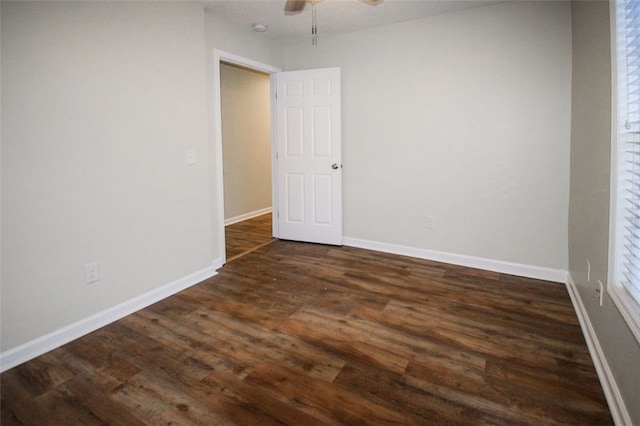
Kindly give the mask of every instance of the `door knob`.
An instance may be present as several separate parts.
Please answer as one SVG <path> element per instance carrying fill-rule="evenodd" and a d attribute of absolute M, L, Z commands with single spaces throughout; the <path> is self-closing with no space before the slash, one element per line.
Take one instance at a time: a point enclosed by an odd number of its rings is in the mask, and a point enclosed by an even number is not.
<path fill-rule="evenodd" d="M 336 164 L 338 163 L 333 163 L 331 167 L 333 170 L 337 170 L 339 168 L 343 166 Z"/>

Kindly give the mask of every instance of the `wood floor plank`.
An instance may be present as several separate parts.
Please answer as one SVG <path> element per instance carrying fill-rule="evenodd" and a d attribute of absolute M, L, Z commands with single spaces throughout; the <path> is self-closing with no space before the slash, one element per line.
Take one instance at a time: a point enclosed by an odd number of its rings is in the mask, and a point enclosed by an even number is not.
<path fill-rule="evenodd" d="M 225 330 L 229 332 L 232 339 L 237 342 L 243 342 L 247 351 L 256 351 L 253 355 L 254 359 L 258 360 L 262 363 L 269 362 L 282 365 L 305 374 L 331 382 L 345 364 L 344 360 L 332 354 L 322 351 L 318 347 L 310 345 L 305 342 L 290 335 L 273 329 L 268 329 L 257 324 L 249 324 L 245 321 L 240 321 L 225 314 L 219 313 L 215 315 L 211 314 L 206 315 L 207 326 L 212 331 L 211 336 L 217 336 L 216 330 Z M 192 316 L 184 317 L 187 325 L 197 326 L 201 325 L 203 316 L 199 311 L 195 311 Z M 228 340 L 220 338 L 221 342 Z"/>
<path fill-rule="evenodd" d="M 337 385 L 359 394 L 366 398 L 374 404 L 394 409 L 398 406 L 404 407 L 407 417 L 418 424 L 459 424 L 462 419 L 473 419 L 473 424 L 513 424 L 513 423 L 485 412 L 448 400 L 436 392 L 426 392 L 416 388 L 404 380 L 402 375 L 396 374 L 386 371 L 372 369 L 366 365 L 355 363 L 349 363 L 341 372 L 335 381 Z"/>
<path fill-rule="evenodd" d="M 0 410 L 2 413 L 2 424 L 28 424 L 35 425 L 43 419 L 45 419 L 47 414 L 43 407 L 37 403 L 36 399 L 28 388 L 29 384 L 24 382 L 20 376 L 17 369 L 15 368 L 2 374 L 0 384 L 1 388 L 0 397 Z"/>
<path fill-rule="evenodd" d="M 44 424 L 43 420 L 46 420 L 46 424 L 59 425 L 101 425 L 105 423 L 91 411 L 87 403 L 83 402 L 86 395 L 76 395 L 67 388 L 66 384 L 62 384 L 54 389 L 41 395 L 36 398 L 36 402 L 46 414 L 46 417 L 40 420 Z"/>
<path fill-rule="evenodd" d="M 114 394 L 114 399 L 125 405 L 140 418 L 159 424 L 170 421 L 177 425 L 207 425 L 227 423 L 233 424 L 204 402 L 201 395 L 195 397 L 184 392 L 185 383 L 165 372 L 154 368 L 147 371 L 142 371 L 131 379 Z"/>
<path fill-rule="evenodd" d="M 331 423 L 372 425 L 395 424 L 411 424 L 411 421 L 398 412 L 369 402 L 361 396 L 344 390 L 329 383 L 300 374 L 281 366 L 269 365 L 254 370 L 245 380 L 260 386 L 276 390 L 291 399 L 295 399 L 298 403 L 330 417 Z M 308 392 L 311 388 L 314 392 Z"/>
<path fill-rule="evenodd" d="M 228 262 L 261 246 L 267 244 L 273 240 L 271 228 L 272 217 L 272 213 L 267 213 L 248 220 L 242 221 L 225 227 L 226 252 L 226 257 Z"/>
<path fill-rule="evenodd" d="M 493 349 L 499 346 L 504 347 L 506 351 L 520 353 L 530 353 L 534 352 L 538 355 L 545 353 L 554 358 L 562 357 L 576 362 L 581 361 L 587 363 L 591 362 L 588 352 L 584 351 L 584 340 L 574 342 L 563 337 L 562 340 L 548 337 L 544 333 L 540 333 L 540 327 L 526 331 L 510 328 L 511 324 L 503 324 L 494 316 L 481 320 L 476 316 L 469 318 L 461 314 L 456 315 L 450 314 L 445 311 L 417 305 L 412 303 L 391 301 L 385 308 L 385 312 L 390 320 L 401 317 L 405 323 L 409 319 L 416 324 L 415 330 L 431 330 L 438 329 L 447 334 L 458 336 L 464 335 L 470 339 L 487 341 Z M 482 344 L 478 343 L 472 346 L 477 349 L 481 348 Z M 496 355 L 495 351 L 489 349 L 489 354 Z"/>
<path fill-rule="evenodd" d="M 606 425 L 613 423 L 566 288 L 559 284 L 353 248 L 275 241 L 234 259 L 210 279 L 0 375 L 0 418 L 3 425 L 179 424 L 184 425 L 312 425 L 358 424 L 537 425 L 541 424 Z M 236 246 L 245 251 L 256 235 L 270 235 L 270 218 L 263 217 L 241 230 Z"/>
<path fill-rule="evenodd" d="M 366 330 L 338 317 L 311 310 L 301 310 L 293 316 L 290 320 L 282 329 L 294 334 L 301 339 L 312 343 L 334 353 L 338 353 L 347 358 L 365 359 L 372 364 L 384 369 L 400 373 L 405 369 L 408 362 L 408 353 L 404 353 L 394 345 L 391 345 L 389 341 L 385 341 L 379 330 Z"/>
<path fill-rule="evenodd" d="M 545 419 L 552 419 L 562 423 L 587 424 L 601 424 L 607 421 L 609 414 L 599 402 L 602 396 L 598 389 L 598 384 L 594 377 L 580 380 L 574 376 L 560 375 L 555 376 L 547 375 L 532 367 L 515 363 L 506 363 L 489 360 L 487 364 L 487 382 L 495 389 L 499 389 L 513 400 L 518 401 L 520 406 L 529 411 L 536 410 L 543 415 Z"/>
<path fill-rule="evenodd" d="M 214 371 L 202 381 L 235 401 L 234 405 L 244 408 L 258 418 L 254 420 L 244 420 L 238 424 L 263 424 L 270 423 L 296 425 L 316 425 L 327 424 L 327 421 L 320 416 L 310 414 L 299 404 L 293 403 L 285 396 L 278 392 L 274 392 L 267 388 L 245 381 L 236 381 L 220 371 Z"/>
<path fill-rule="evenodd" d="M 67 381 L 63 387 L 75 396 L 75 400 L 80 401 L 86 406 L 88 411 L 90 412 L 104 424 L 121 425 L 141 426 L 146 423 L 134 416 L 127 408 L 127 406 L 120 403 L 109 393 L 101 392 L 95 385 L 94 377 L 79 376 Z"/>
<path fill-rule="evenodd" d="M 32 362 L 21 365 L 16 368 L 16 372 L 25 388 L 31 395 L 38 396 L 55 387 L 63 383 L 67 380 L 73 377 L 73 373 L 52 354 L 48 353 L 36 359 Z"/>

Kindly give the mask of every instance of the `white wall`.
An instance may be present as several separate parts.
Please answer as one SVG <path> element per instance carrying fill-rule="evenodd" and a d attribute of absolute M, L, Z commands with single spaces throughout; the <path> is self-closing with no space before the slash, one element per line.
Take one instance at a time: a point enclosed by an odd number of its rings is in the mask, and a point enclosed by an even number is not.
<path fill-rule="evenodd" d="M 562 270 L 567 270 L 567 235 L 571 66 L 570 6 L 565 2 L 510 2 L 332 37 L 319 37 L 318 46 L 311 46 L 308 40 L 288 44 L 286 64 L 287 70 L 334 66 L 342 67 L 343 95 L 344 227 L 347 237 Z M 435 229 L 429 232 L 424 225 L 424 216 L 433 216 Z"/>
<path fill-rule="evenodd" d="M 264 33 L 257 33 L 250 27 L 242 27 L 219 18 L 206 9 L 205 17 L 206 31 L 206 39 L 208 54 L 214 48 L 276 67 L 280 65 L 282 61 L 282 48 L 280 42 L 268 39 Z"/>
<path fill-rule="evenodd" d="M 208 159 L 204 11 L 201 5 L 184 2 L 2 2 L 2 333 L 1 348 L 3 352 L 210 266 L 212 261 L 210 185 Z M 101 281 L 91 286 L 84 285 L 84 264 L 95 261 L 100 262 Z M 194 165 L 185 165 L 185 150 L 195 148 L 199 161 Z"/>
<path fill-rule="evenodd" d="M 271 144 L 270 77 L 265 74 L 226 64 L 220 64 L 223 150 L 225 220 L 231 219 L 268 208 L 272 207 L 271 176 Z"/>

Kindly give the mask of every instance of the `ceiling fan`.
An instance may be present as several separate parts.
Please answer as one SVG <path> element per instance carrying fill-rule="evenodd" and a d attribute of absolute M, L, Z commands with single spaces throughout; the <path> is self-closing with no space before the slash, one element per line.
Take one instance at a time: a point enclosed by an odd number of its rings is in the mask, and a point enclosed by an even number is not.
<path fill-rule="evenodd" d="M 287 0 L 284 9 L 286 15 L 295 15 L 301 13 L 304 9 L 307 3 L 311 3 L 312 9 L 312 44 L 315 45 L 317 44 L 317 25 L 316 8 L 316 4 L 324 0 Z M 366 4 L 373 6 L 380 4 L 384 0 L 359 0 Z"/>

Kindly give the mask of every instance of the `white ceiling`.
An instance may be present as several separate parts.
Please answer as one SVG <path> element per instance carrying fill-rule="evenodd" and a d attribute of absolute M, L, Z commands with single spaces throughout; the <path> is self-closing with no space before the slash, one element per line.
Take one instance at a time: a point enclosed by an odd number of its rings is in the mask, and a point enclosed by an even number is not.
<path fill-rule="evenodd" d="M 466 9 L 500 2 L 501 1 L 468 0 L 385 0 L 377 6 L 371 6 L 357 0 L 325 0 L 317 4 L 318 37 L 323 37 L 361 30 L 368 28 Z M 217 17 L 252 31 L 253 24 L 260 23 L 267 25 L 269 30 L 263 36 L 272 39 L 293 39 L 310 37 L 311 25 L 311 6 L 309 3 L 301 14 L 285 16 L 283 8 L 287 0 L 199 0 L 203 5 Z"/>

